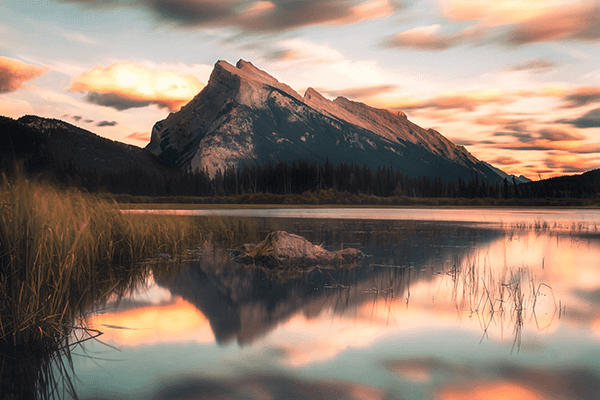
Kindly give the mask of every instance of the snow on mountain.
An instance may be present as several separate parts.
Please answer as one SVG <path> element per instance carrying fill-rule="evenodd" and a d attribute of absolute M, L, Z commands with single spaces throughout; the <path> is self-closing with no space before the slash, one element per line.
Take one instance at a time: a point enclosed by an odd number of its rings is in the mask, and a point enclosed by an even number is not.
<path fill-rule="evenodd" d="M 426 176 L 432 179 L 438 177 L 444 180 L 470 179 L 474 172 L 492 182 L 503 180 L 498 173 L 472 156 L 464 147 L 455 145 L 438 132 L 424 129 L 409 121 L 404 113 L 378 109 L 340 97 L 332 101 L 327 99 L 310 87 L 303 97 L 288 86 L 246 61 L 241 60 L 234 66 L 222 60 L 216 63 L 207 86 L 177 113 L 173 113 L 153 127 L 151 141 L 145 148 L 171 165 L 206 170 L 212 175 L 216 170 L 255 164 L 264 165 L 280 161 L 291 162 L 303 160 L 322 163 L 328 158 L 333 164 L 354 162 L 374 169 L 392 164 L 408 176 L 417 177 Z"/>
<path fill-rule="evenodd" d="M 482 161 L 483 164 L 487 166 L 499 175 L 502 179 L 507 178 L 510 184 L 513 184 L 512 179 L 514 178 L 516 183 L 518 184 L 532 182 L 532 180 L 522 175 L 517 176 L 513 174 L 508 174 L 503 171 L 484 161 Z"/>

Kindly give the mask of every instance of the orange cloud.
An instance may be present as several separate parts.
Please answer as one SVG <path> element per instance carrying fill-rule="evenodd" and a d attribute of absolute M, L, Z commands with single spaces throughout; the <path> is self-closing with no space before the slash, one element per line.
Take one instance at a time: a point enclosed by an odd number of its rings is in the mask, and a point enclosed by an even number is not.
<path fill-rule="evenodd" d="M 37 78 L 46 72 L 48 69 L 26 64 L 18 60 L 4 57 L 0 57 L 0 94 L 5 93 L 13 92 L 21 88 L 26 81 L 32 80 Z"/>
<path fill-rule="evenodd" d="M 600 6 L 594 1 L 576 1 L 568 2 L 560 0 L 524 0 L 520 1 L 500 0 L 483 0 L 475 2 L 467 0 L 441 0 L 442 12 L 445 17 L 455 21 L 478 21 L 476 26 L 485 27 L 493 27 L 507 25 L 513 25 L 507 35 L 501 35 L 500 41 L 513 45 L 520 45 L 537 42 L 578 39 L 585 40 L 600 40 L 600 32 L 597 23 L 600 13 Z"/>
<path fill-rule="evenodd" d="M 147 142 L 150 140 L 150 136 L 148 133 L 144 132 L 135 132 L 126 136 L 126 139 L 130 139 L 140 141 Z"/>
<path fill-rule="evenodd" d="M 600 31 L 598 28 L 598 20 L 600 17 L 600 6 L 595 2 L 582 2 L 549 9 L 545 12 L 527 21 L 516 26 L 508 35 L 507 40 L 509 44 L 519 45 L 529 43 L 568 39 L 600 40 Z"/>
<path fill-rule="evenodd" d="M 557 155 L 551 155 L 544 160 L 546 167 L 556 170 L 562 171 L 563 174 L 576 173 L 582 173 L 600 167 L 600 160 L 596 159 L 591 159 L 574 154 L 561 154 Z"/>
<path fill-rule="evenodd" d="M 479 381 L 475 384 L 465 385 L 449 385 L 444 387 L 438 391 L 436 398 L 443 400 L 483 399 L 490 400 L 503 400 L 507 399 L 516 400 L 541 400 L 545 398 L 535 391 L 522 385 L 508 382 L 483 381 Z"/>
<path fill-rule="evenodd" d="M 397 7 L 389 0 L 370 0 L 356 5 L 352 7 L 350 16 L 341 20 L 340 23 L 353 23 L 368 20 L 378 19 L 380 18 L 387 17 L 393 14 Z"/>
<path fill-rule="evenodd" d="M 381 85 L 366 86 L 360 87 L 355 87 L 337 90 L 324 90 L 317 88 L 317 91 L 326 95 L 334 97 L 341 96 L 346 97 L 350 99 L 354 99 L 358 100 L 375 96 L 392 91 L 397 89 L 398 85 L 383 84 Z"/>
<path fill-rule="evenodd" d="M 519 1 L 503 0 L 480 0 L 476 2 L 468 0 L 440 0 L 442 11 L 444 16 L 455 21 L 482 21 L 485 25 L 490 26 L 512 24 L 524 22 L 547 14 L 555 11 L 567 9 L 573 6 L 573 3 L 566 3 L 562 0 L 523 0 Z M 575 4 L 590 4 L 590 2 L 580 3 Z"/>
<path fill-rule="evenodd" d="M 502 165 L 512 165 L 519 164 L 522 162 L 518 160 L 511 156 L 501 156 L 495 158 L 489 161 L 493 164 Z"/>
<path fill-rule="evenodd" d="M 482 37 L 484 33 L 482 29 L 475 27 L 469 27 L 454 33 L 444 34 L 439 32 L 440 25 L 430 25 L 432 26 L 419 27 L 404 31 L 388 37 L 383 44 L 389 47 L 402 48 L 411 48 L 419 50 L 443 50 L 463 44 L 471 40 Z"/>
<path fill-rule="evenodd" d="M 428 100 L 414 99 L 404 99 L 396 100 L 394 105 L 390 108 L 399 109 L 422 109 L 429 108 L 441 110 L 450 109 L 460 109 L 466 111 L 473 111 L 478 107 L 484 105 L 497 103 L 506 104 L 516 100 L 518 93 L 509 92 L 505 93 L 495 90 L 478 90 L 480 91 L 458 92 L 447 92 Z"/>
<path fill-rule="evenodd" d="M 103 332 L 102 340 L 108 340 L 121 345 L 132 346 L 165 342 L 180 342 L 184 340 L 193 340 L 205 343 L 214 341 L 214 335 L 205 316 L 192 305 L 180 298 L 171 304 L 141 307 L 121 312 L 100 314 L 95 315 L 87 322 L 90 326 Z"/>
<path fill-rule="evenodd" d="M 101 65 L 74 78 L 71 82 L 69 90 L 75 92 L 88 92 L 85 98 L 88 102 L 121 110 L 137 107 L 143 107 L 154 104 L 162 108 L 167 108 L 172 111 L 176 110 L 191 100 L 203 87 L 199 80 L 191 75 L 181 74 L 174 70 L 164 70 L 152 69 L 141 65 L 130 63 L 116 63 L 106 67 Z"/>

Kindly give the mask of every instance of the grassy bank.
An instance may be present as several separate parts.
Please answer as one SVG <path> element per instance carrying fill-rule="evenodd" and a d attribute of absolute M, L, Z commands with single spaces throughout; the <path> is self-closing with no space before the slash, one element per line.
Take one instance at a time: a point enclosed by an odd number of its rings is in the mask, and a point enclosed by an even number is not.
<path fill-rule="evenodd" d="M 192 243 L 196 236 L 190 219 L 176 219 L 158 216 L 138 216 L 121 214 L 114 203 L 98 199 L 75 190 L 60 190 L 46 184 L 33 183 L 23 179 L 10 183 L 5 177 L 0 184 L 0 303 L 3 312 L 0 316 L 0 342 L 18 345 L 32 341 L 38 341 L 64 334 L 64 326 L 72 320 L 71 313 L 80 311 L 88 305 L 86 299 L 92 292 L 95 296 L 115 267 L 130 269 L 132 263 L 158 253 L 176 253 Z"/>
<path fill-rule="evenodd" d="M 60 188 L 56 185 L 28 180 L 22 177 L 9 179 L 3 174 L 0 178 L 0 392 L 7 398 L 63 398 L 61 394 L 49 393 L 58 386 L 69 386 L 68 372 L 70 361 L 70 349 L 74 343 L 101 334 L 89 330 L 82 321 L 84 316 L 93 306 L 103 302 L 110 296 L 121 295 L 144 283 L 149 270 L 146 260 L 161 254 L 175 256 L 205 240 L 230 245 L 257 230 L 252 221 L 219 217 L 199 218 L 179 216 L 121 214 L 118 204 L 108 196 L 102 198 L 73 189 Z"/>

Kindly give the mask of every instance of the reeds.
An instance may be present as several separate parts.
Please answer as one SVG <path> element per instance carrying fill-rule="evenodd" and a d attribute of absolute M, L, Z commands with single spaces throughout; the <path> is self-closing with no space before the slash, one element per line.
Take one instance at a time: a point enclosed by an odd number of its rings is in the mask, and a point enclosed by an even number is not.
<path fill-rule="evenodd" d="M 67 335 L 75 314 L 85 311 L 93 301 L 107 294 L 119 285 L 114 279 L 119 270 L 131 270 L 132 263 L 161 252 L 174 254 L 182 251 L 196 239 L 191 219 L 160 216 L 125 215 L 120 213 L 115 203 L 101 200 L 76 190 L 61 190 L 46 184 L 34 183 L 21 178 L 16 182 L 10 182 L 4 175 L 0 184 L 0 310 L 0 343 L 18 345 Z"/>
<path fill-rule="evenodd" d="M 545 283 L 536 283 L 533 272 L 527 268 L 508 269 L 506 267 L 497 272 L 491 266 L 488 258 L 484 257 L 484 264 L 480 265 L 478 261 L 467 258 L 462 262 L 455 260 L 450 268 L 445 269 L 442 276 L 450 280 L 452 288 L 452 301 L 460 317 L 465 313 L 470 317 L 476 316 L 483 331 L 482 340 L 488 336 L 488 331 L 492 325 L 499 326 L 502 332 L 507 327 L 512 327 L 513 333 L 513 342 L 511 352 L 520 349 L 522 330 L 526 319 L 535 320 L 536 325 L 541 331 L 537 318 L 536 307 L 541 308 L 538 300 L 541 294 L 545 296 L 549 294 L 552 300 L 546 306 L 553 319 L 559 309 L 556 303 L 552 287 Z"/>

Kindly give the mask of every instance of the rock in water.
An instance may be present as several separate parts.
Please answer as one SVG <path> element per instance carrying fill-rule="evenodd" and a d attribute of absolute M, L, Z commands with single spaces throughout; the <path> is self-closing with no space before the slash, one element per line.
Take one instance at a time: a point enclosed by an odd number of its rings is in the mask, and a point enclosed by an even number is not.
<path fill-rule="evenodd" d="M 232 251 L 229 255 L 237 262 L 249 264 L 259 264 L 269 268 L 282 267 L 294 267 L 331 264 L 343 264 L 361 259 L 364 255 L 360 250 L 349 248 L 337 251 L 329 251 L 324 249 L 320 246 L 314 245 L 305 238 L 301 236 L 288 233 L 284 231 L 276 231 L 270 233 L 262 242 L 255 244 L 245 244 Z"/>

